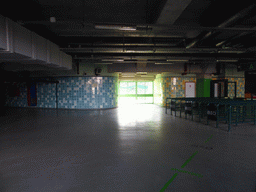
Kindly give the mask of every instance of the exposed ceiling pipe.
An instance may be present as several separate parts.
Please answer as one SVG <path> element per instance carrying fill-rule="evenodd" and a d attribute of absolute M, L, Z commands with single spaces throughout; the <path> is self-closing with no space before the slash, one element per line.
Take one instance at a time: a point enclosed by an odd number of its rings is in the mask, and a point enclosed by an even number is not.
<path fill-rule="evenodd" d="M 224 46 L 225 45 L 231 41 L 246 35 L 253 34 L 253 33 L 248 32 L 244 32 L 240 34 L 233 37 L 227 39 L 217 44 L 216 43 L 216 47 Z M 256 29 L 256 27 L 255 27 L 251 29 Z"/>
<path fill-rule="evenodd" d="M 140 52 L 150 53 L 154 52 L 161 53 L 211 53 L 220 51 L 218 52 L 221 53 L 241 53 L 246 52 L 246 49 L 237 49 L 221 50 L 214 48 L 204 48 L 189 50 L 184 49 L 186 48 L 159 48 L 157 47 L 154 49 L 146 47 L 134 47 L 133 50 L 130 46 L 128 50 L 128 48 L 125 49 L 126 53 L 131 52 L 142 53 Z M 99 53 L 114 53 L 112 52 L 119 53 L 123 53 L 123 48 L 117 47 L 94 47 L 92 48 L 89 47 L 85 48 L 60 48 L 61 51 L 63 51 L 67 53 L 92 53 L 90 52 Z"/>
<path fill-rule="evenodd" d="M 254 8 L 256 4 L 254 4 L 244 9 L 227 20 L 218 26 L 218 28 L 223 28 L 227 27 L 227 26 L 232 24 L 238 20 L 239 19 L 244 17 Z M 216 32 L 211 31 L 207 33 L 203 38 L 199 39 L 197 39 L 192 42 L 188 45 L 185 47 L 188 49 L 193 47 L 200 41 L 207 38 Z"/>

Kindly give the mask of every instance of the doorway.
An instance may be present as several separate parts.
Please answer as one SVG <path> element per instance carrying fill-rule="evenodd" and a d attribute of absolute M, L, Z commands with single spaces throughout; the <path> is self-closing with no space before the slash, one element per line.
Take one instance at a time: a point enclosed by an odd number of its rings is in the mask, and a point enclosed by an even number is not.
<path fill-rule="evenodd" d="M 119 106 L 129 105 L 138 104 L 152 104 L 154 103 L 154 99 L 153 95 L 154 85 L 153 81 L 121 81 L 119 82 L 118 97 L 118 102 Z"/>
<path fill-rule="evenodd" d="M 210 83 L 210 97 L 221 98 L 229 97 L 228 96 L 228 80 L 226 79 L 222 80 L 212 80 Z"/>

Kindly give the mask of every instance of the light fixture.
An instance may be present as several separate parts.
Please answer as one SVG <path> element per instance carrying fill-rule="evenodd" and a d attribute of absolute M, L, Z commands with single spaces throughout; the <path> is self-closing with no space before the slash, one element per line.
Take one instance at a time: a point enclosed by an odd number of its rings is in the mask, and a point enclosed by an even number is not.
<path fill-rule="evenodd" d="M 93 63 L 96 64 L 100 64 L 98 65 L 102 64 L 106 65 L 105 64 L 107 65 L 108 64 L 114 64 L 112 63 Z"/>
<path fill-rule="evenodd" d="M 149 52 L 149 50 L 126 50 L 127 53 L 131 53 L 140 52 Z M 152 51 L 151 49 L 150 51 Z"/>
<path fill-rule="evenodd" d="M 188 62 L 190 60 L 184 60 L 180 59 L 174 60 L 176 59 L 167 59 L 167 61 L 171 61 L 176 62 L 174 61 L 179 62 Z"/>
<path fill-rule="evenodd" d="M 172 63 L 154 63 L 157 64 L 174 64 Z"/>
<path fill-rule="evenodd" d="M 217 62 L 238 62 L 238 60 L 217 60 Z"/>
<path fill-rule="evenodd" d="M 239 51 L 225 50 L 220 50 L 222 51 L 218 51 L 218 53 L 235 53 L 239 54 L 240 53 L 244 53 L 246 51 Z"/>
<path fill-rule="evenodd" d="M 95 25 L 95 29 L 102 29 L 117 30 L 131 31 L 135 31 L 137 28 L 133 26 L 129 26 L 117 25 Z"/>
<path fill-rule="evenodd" d="M 50 17 L 50 21 L 51 23 L 55 23 L 56 22 L 56 18 L 54 17 Z"/>
<path fill-rule="evenodd" d="M 140 77 L 145 78 L 154 78 L 154 76 L 143 76 L 143 75 Z"/>
<path fill-rule="evenodd" d="M 124 51 L 129 52 L 133 52 L 131 53 L 138 52 L 145 52 L 154 51 L 154 49 L 152 48 L 142 48 L 138 47 L 140 48 L 128 48 Z"/>
<path fill-rule="evenodd" d="M 125 60 L 121 59 L 102 59 L 102 61 L 110 61 L 119 62 L 123 62 Z"/>

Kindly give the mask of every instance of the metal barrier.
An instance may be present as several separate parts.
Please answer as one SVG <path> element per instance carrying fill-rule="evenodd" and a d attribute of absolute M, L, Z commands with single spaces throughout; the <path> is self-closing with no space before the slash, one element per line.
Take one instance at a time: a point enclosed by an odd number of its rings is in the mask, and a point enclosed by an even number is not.
<path fill-rule="evenodd" d="M 196 98 L 166 98 L 166 115 L 169 107 L 172 115 L 173 110 L 176 116 L 177 111 L 180 112 L 180 118 L 183 111 L 185 115 L 185 119 L 187 119 L 187 114 L 191 115 L 191 119 L 194 120 L 194 116 L 198 116 L 199 121 L 200 123 L 202 118 L 207 117 L 207 125 L 210 119 L 216 121 L 216 127 L 218 128 L 221 121 L 228 123 L 228 132 L 231 128 L 231 124 L 239 125 L 237 123 L 245 123 L 252 122 L 256 125 L 256 101 L 250 100 L 246 100 L 243 98 L 228 99 L 210 98 L 203 98 L 200 97 Z"/>

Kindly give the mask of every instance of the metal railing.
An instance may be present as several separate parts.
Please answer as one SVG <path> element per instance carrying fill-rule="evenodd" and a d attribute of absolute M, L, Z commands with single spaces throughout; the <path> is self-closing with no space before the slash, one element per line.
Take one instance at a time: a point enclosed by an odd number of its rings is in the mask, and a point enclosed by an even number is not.
<path fill-rule="evenodd" d="M 228 132 L 231 128 L 231 124 L 239 125 L 237 123 L 245 123 L 252 122 L 256 125 L 256 101 L 250 100 L 245 100 L 244 98 L 226 99 L 198 97 L 196 98 L 166 98 L 166 115 L 169 108 L 172 116 L 173 111 L 175 112 L 175 116 L 177 116 L 177 112 L 179 112 L 179 116 L 182 117 L 182 113 L 183 111 L 186 119 L 188 114 L 191 115 L 191 120 L 194 120 L 194 116 L 198 116 L 199 122 L 205 117 L 207 117 L 206 123 L 209 124 L 209 120 L 211 119 L 216 121 L 216 127 L 218 128 L 220 122 L 224 121 L 228 126 Z"/>

